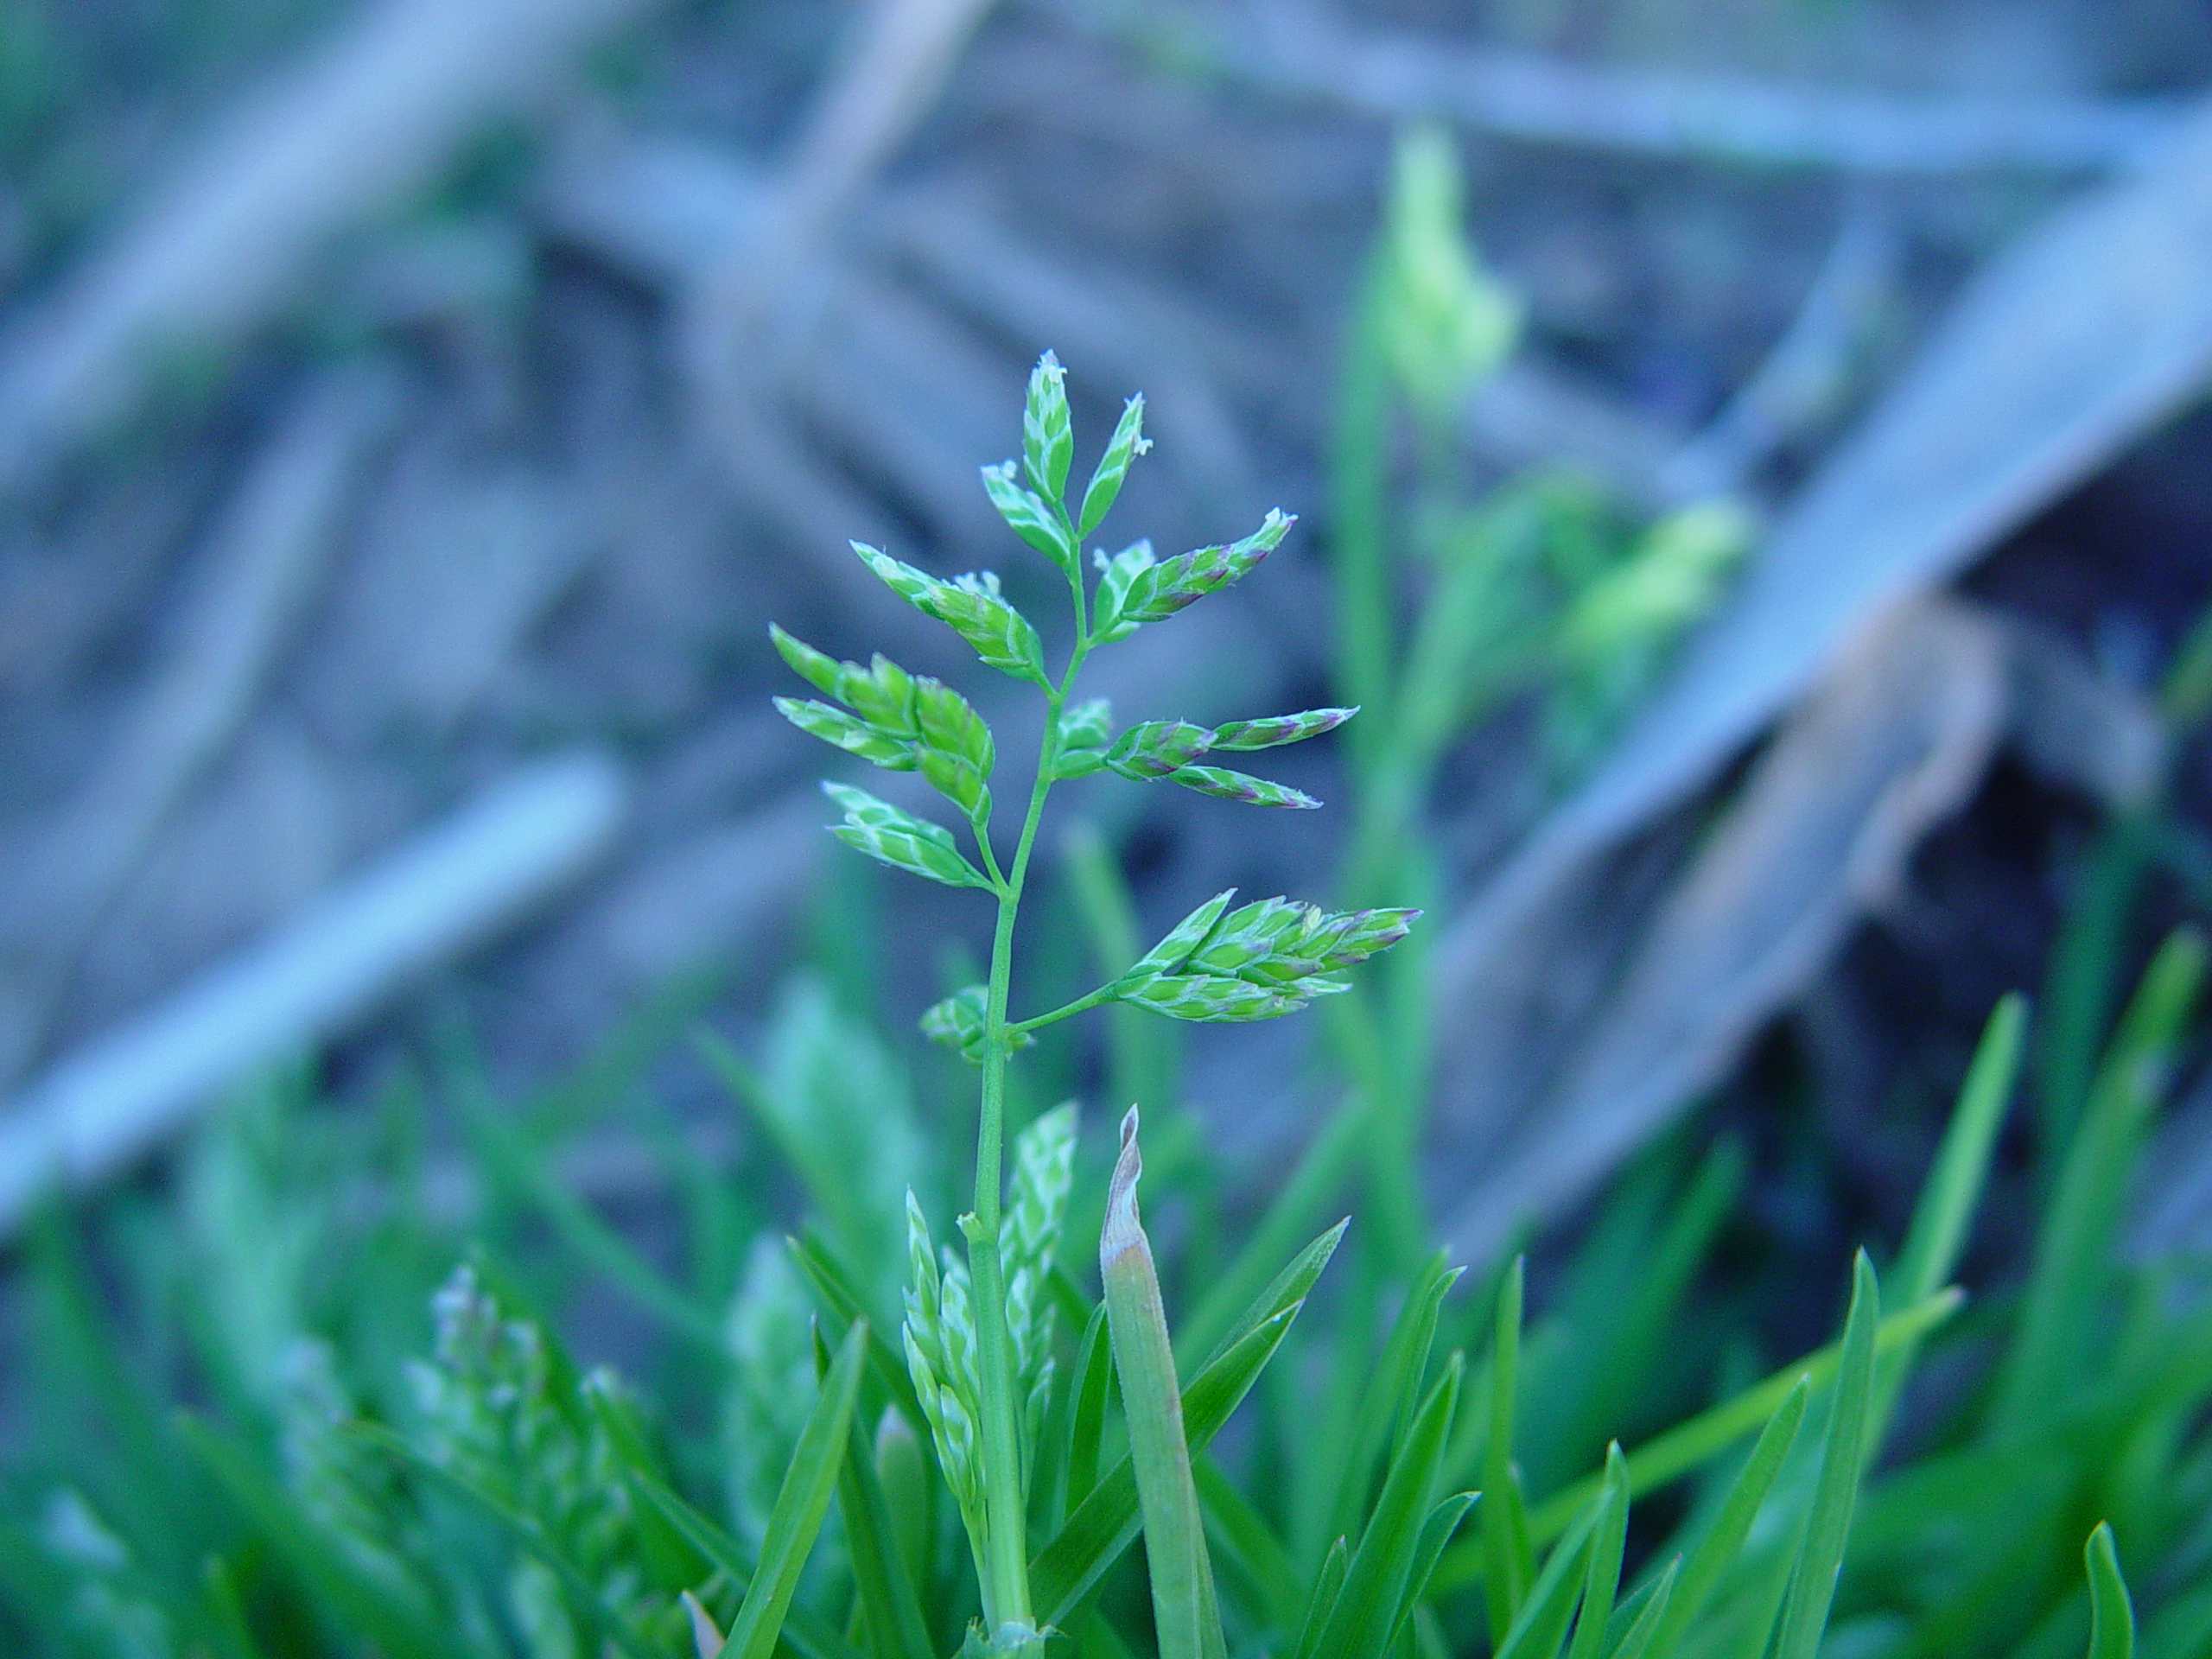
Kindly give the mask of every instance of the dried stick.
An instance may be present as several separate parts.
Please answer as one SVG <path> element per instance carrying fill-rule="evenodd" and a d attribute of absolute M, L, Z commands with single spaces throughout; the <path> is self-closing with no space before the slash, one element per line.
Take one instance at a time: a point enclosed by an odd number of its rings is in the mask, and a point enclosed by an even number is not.
<path fill-rule="evenodd" d="M 1753 374 L 1705 429 L 1669 459 L 1659 473 L 1662 492 L 1674 500 L 1739 490 L 1757 469 L 1797 435 L 1830 414 L 1840 400 L 1869 335 L 1872 321 L 1895 283 L 1901 251 L 1898 238 L 1877 204 L 1862 199 L 1847 205 L 1837 236 L 1789 326 Z"/>
<path fill-rule="evenodd" d="M 1802 990 L 1863 912 L 1891 894 L 1920 839 L 1969 799 L 2004 729 L 2009 690 L 2001 632 L 1981 615 L 1947 601 L 1906 607 L 1860 642 L 1782 728 L 1730 808 L 1644 925 L 1606 1001 L 1573 1038 L 1560 1073 L 1482 1162 L 1482 1173 L 1459 1196 L 1446 1236 L 1472 1260 L 1488 1260 L 1521 1224 L 1549 1217 L 1580 1197 L 1724 1072 L 1759 1025 Z"/>
<path fill-rule="evenodd" d="M 761 325 L 797 272 L 814 257 L 831 224 L 848 208 L 932 106 L 966 41 L 991 0 L 878 0 L 843 61 L 816 99 L 788 162 L 769 190 L 753 236 L 698 287 L 688 324 L 689 360 L 710 412 L 761 383 L 753 359 L 763 340 Z"/>
<path fill-rule="evenodd" d="M 1259 38 L 1217 53 L 1212 67 L 1230 77 L 1393 120 L 1427 116 L 1515 141 L 1650 154 L 1890 174 L 1946 175 L 1996 170 L 2083 171 L 2126 164 L 2171 128 L 2180 107 L 2163 101 L 1918 96 L 1769 82 L 1745 77 L 1600 66 L 1529 52 L 1471 48 L 1409 35 L 1346 29 L 1318 10 L 1268 7 Z"/>
<path fill-rule="evenodd" d="M 334 1033 L 420 971 L 449 958 L 514 919 L 581 872 L 610 843 L 626 810 L 627 784 L 611 760 L 588 751 L 541 763 L 507 778 L 450 817 L 300 911 L 264 938 L 207 969 L 167 1001 L 59 1063 L 0 1116 L 0 1238 L 10 1234 L 45 1192 L 57 1185 L 80 1192 L 122 1169 L 183 1125 L 213 1095 L 273 1060 Z"/>
<path fill-rule="evenodd" d="M 11 1079 L 31 1059 L 84 942 L 188 789 L 225 750 L 251 707 L 325 568 L 335 521 L 349 499 L 363 463 L 392 425 L 402 403 L 397 382 L 378 369 L 338 372 L 314 389 L 248 475 L 206 550 L 207 570 L 175 621 L 171 651 L 139 690 L 115 742 L 72 798 L 61 806 L 10 876 L 14 895 L 0 915 L 0 1080 Z"/>
<path fill-rule="evenodd" d="M 1905 372 L 1780 513 L 1743 576 L 1594 772 L 1538 825 L 1459 916 L 1435 947 L 1440 998 L 1451 1003 L 1527 924 L 1627 837 L 1700 786 L 1887 611 L 1945 582 L 1983 549 L 2199 392 L 2212 372 L 2212 104 L 2204 105 L 2139 167 L 2058 209 L 1977 276 Z"/>
<path fill-rule="evenodd" d="M 314 256 L 333 234 L 394 206 L 429 180 L 456 145 L 487 118 L 518 105 L 588 41 L 644 7 L 645 0 L 385 0 L 240 110 L 55 291 L 15 319 L 0 339 L 0 491 L 21 486 L 44 463 L 135 405 L 166 354 L 207 352 L 247 331 L 288 302 Z"/>

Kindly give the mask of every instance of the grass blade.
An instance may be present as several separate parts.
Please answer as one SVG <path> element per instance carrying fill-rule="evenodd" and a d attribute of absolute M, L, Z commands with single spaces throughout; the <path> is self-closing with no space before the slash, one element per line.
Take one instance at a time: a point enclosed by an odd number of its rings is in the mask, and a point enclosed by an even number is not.
<path fill-rule="evenodd" d="M 1481 1539 L 1484 1597 L 1493 1646 L 1502 1645 L 1514 1624 L 1534 1575 L 1534 1554 L 1525 1501 L 1512 1462 L 1514 1411 L 1518 1382 L 1518 1357 L 1525 1285 L 1525 1257 L 1516 1256 L 1501 1285 L 1497 1307 L 1491 1370 L 1490 1427 L 1483 1475 L 1485 1495 Z"/>
<path fill-rule="evenodd" d="M 2123 1014 L 2067 1154 L 2038 1240 L 2016 1341 L 1988 1421 L 1988 1433 L 2000 1439 L 2026 1432 L 2044 1402 L 2062 1395 L 2087 1351 L 2127 1180 L 2145 1121 L 2164 1085 L 2172 1051 L 2205 975 L 2207 951 L 2202 937 L 2185 929 L 2172 935 L 2152 960 Z"/>
<path fill-rule="evenodd" d="M 1109 1470 L 1057 1534 L 1031 1560 L 1033 1597 L 1041 1622 L 1063 1624 L 1091 1587 L 1135 1538 L 1139 1526 L 1139 1499 L 1130 1461 L 1124 1457 Z M 1198 1376 L 1182 1393 L 1182 1413 L 1188 1445 L 1193 1452 L 1201 1450 L 1221 1428 L 1278 1348 L 1302 1304 L 1294 1304 L 1254 1331 Z"/>
<path fill-rule="evenodd" d="M 1293 1652 L 1296 1659 L 1313 1659 L 1321 1632 L 1330 1620 L 1340 1597 L 1349 1567 L 1349 1552 L 1346 1540 L 1340 1536 L 1332 1543 L 1318 1572 L 1297 1644 Z"/>
<path fill-rule="evenodd" d="M 1193 1472 L 1210 1536 L 1226 1560 L 1232 1561 L 1255 1594 L 1255 1610 L 1263 1620 L 1287 1632 L 1301 1607 L 1296 1576 L 1287 1551 L 1264 1518 L 1211 1458 L 1201 1456 L 1193 1459 Z"/>
<path fill-rule="evenodd" d="M 1612 1659 L 1646 1659 L 1646 1655 L 1662 1659 L 1669 1649 L 1658 1642 L 1658 1633 L 1669 1621 L 1681 1557 L 1670 1561 L 1644 1605 L 1630 1624 L 1612 1654 Z"/>
<path fill-rule="evenodd" d="M 1363 1363 L 1363 1353 L 1347 1345 L 1338 1359 L 1355 1374 L 1360 1408 L 1351 1432 L 1344 1440 L 1333 1506 L 1319 1536 L 1356 1535 L 1374 1491 L 1376 1472 L 1396 1436 L 1403 1434 L 1411 1409 L 1420 1399 L 1443 1298 L 1461 1274 L 1440 1252 L 1426 1263 L 1408 1289 L 1378 1361 L 1370 1367 Z"/>
<path fill-rule="evenodd" d="M 1102 1282 L 1140 1503 L 1160 1659 L 1208 1659 L 1224 1649 L 1217 1617 L 1208 1593 L 1211 1573 L 1192 1467 L 1171 1342 L 1150 1246 L 1140 1219 L 1136 1188 L 1141 1172 L 1138 1109 L 1131 1107 L 1122 1122 L 1120 1156 L 1113 1173 L 1100 1246 Z"/>
<path fill-rule="evenodd" d="M 633 1467 L 623 1471 L 632 1491 L 696 1550 L 709 1569 L 724 1575 L 741 1593 L 753 1577 L 753 1568 L 739 1541 L 651 1475 Z M 842 1638 L 796 1602 L 787 1611 L 784 1639 L 802 1659 L 861 1659 Z"/>
<path fill-rule="evenodd" d="M 2026 1001 L 2014 992 L 2000 999 L 1984 1028 L 1929 1176 L 1920 1194 L 1902 1251 L 1889 1274 L 1891 1299 L 1910 1306 L 1936 1293 L 1954 1274 L 1983 1192 L 1996 1141 L 2018 1077 L 2027 1021 Z M 1872 1435 L 1878 1446 L 1919 1344 L 1914 1341 L 1899 1344 L 1880 1356 Z"/>
<path fill-rule="evenodd" d="M 1627 1464 L 1617 1441 L 1608 1446 L 1600 1507 L 1587 1555 L 1579 1618 L 1567 1659 L 1602 1659 L 1606 1626 L 1618 1592 L 1628 1521 L 1629 1495 Z"/>
<path fill-rule="evenodd" d="M 1315 1650 L 1329 1659 L 1374 1659 L 1391 1630 L 1392 1616 L 1404 1596 L 1421 1526 L 1432 1506 L 1433 1489 L 1458 1401 L 1465 1361 L 1456 1351 L 1418 1411 L 1393 1460 L 1372 1516 L 1354 1554 L 1344 1586 Z"/>
<path fill-rule="evenodd" d="M 1982 1190 L 1997 1135 L 2018 1078 L 2027 1020 L 2026 1001 L 2015 992 L 2000 999 L 1985 1027 L 1931 1171 L 1917 1205 L 1904 1245 L 1890 1276 L 1891 1299 L 1908 1306 L 1932 1295 L 1951 1279 Z"/>
<path fill-rule="evenodd" d="M 868 1332 L 865 1321 L 855 1321 L 842 1342 L 805 1426 L 772 1510 L 763 1539 L 759 1564 L 727 1639 L 728 1659 L 767 1659 L 774 1649 L 801 1572 L 827 1510 L 848 1446 Z"/>
<path fill-rule="evenodd" d="M 1497 1659 L 1553 1659 L 1575 1612 L 1585 1575 L 1582 1572 L 1596 1516 L 1586 1512 L 1554 1548 L 1528 1592 L 1507 1637 L 1497 1649 Z"/>
<path fill-rule="evenodd" d="M 1424 1522 L 1414 1551 L 1407 1581 L 1386 1652 L 1396 1652 L 1408 1626 L 1425 1600 L 1438 1562 L 1465 1517 L 1480 1495 L 1471 1491 L 1454 1494 L 1436 1505 Z"/>
<path fill-rule="evenodd" d="M 1678 1155 L 1657 1152 L 1629 1175 L 1593 1219 L 1548 1319 L 1543 1388 L 1525 1393 L 1516 1412 L 1515 1458 L 1530 1490 L 1551 1492 L 1603 1459 L 1604 1448 L 1622 1426 L 1649 1408 L 1653 1380 L 1669 1370 L 1687 1296 L 1740 1194 L 1748 1163 L 1742 1147 L 1732 1136 L 1719 1138 L 1684 1181 L 1677 1179 Z"/>
<path fill-rule="evenodd" d="M 868 1329 L 867 1352 L 868 1371 L 925 1446 L 929 1442 L 929 1431 L 903 1357 L 895 1351 L 868 1325 L 863 1301 L 842 1267 L 818 1240 L 810 1236 L 785 1238 L 792 1260 L 818 1299 L 823 1313 L 841 1330 L 849 1330 L 857 1323 Z"/>
<path fill-rule="evenodd" d="M 1300 1250 L 1231 1328 L 1230 1340 L 1199 1370 L 1182 1391 L 1182 1408 L 1188 1442 L 1193 1452 L 1203 1449 L 1234 1411 L 1281 1344 L 1349 1224 L 1341 1222 Z M 1033 1597 L 1044 1623 L 1064 1624 L 1090 1588 L 1136 1536 L 1138 1505 L 1133 1473 L 1124 1458 L 1073 1509 L 1060 1529 L 1032 1560 Z"/>
<path fill-rule="evenodd" d="M 2091 1599 L 2092 1630 L 2087 1659 L 2133 1659 L 2135 1631 L 2132 1601 L 2118 1563 L 2113 1530 L 2108 1522 L 2101 1522 L 2087 1541 L 2084 1553 Z"/>
<path fill-rule="evenodd" d="M 1814 1659 L 1833 1600 L 1865 1459 L 1874 1357 L 1874 1332 L 1879 1316 L 1880 1292 L 1872 1264 L 1862 1250 L 1855 1260 L 1853 1291 L 1842 1344 L 1842 1356 L 1828 1431 L 1806 1533 L 1783 1613 L 1775 1659 Z"/>
<path fill-rule="evenodd" d="M 853 1578 L 874 1651 L 882 1659 L 934 1659 L 917 1592 L 864 1428 L 856 1412 L 852 1414 L 847 1450 L 838 1472 L 837 1486 Z"/>
<path fill-rule="evenodd" d="M 1834 1373 L 1840 1355 L 1840 1344 L 1832 1344 L 1774 1373 L 1725 1402 L 1659 1435 L 1627 1454 L 1632 1502 L 1703 1465 L 1769 1421 L 1802 1380 L 1818 1387 Z M 1878 1355 L 1919 1337 L 1952 1315 L 1963 1302 L 1963 1295 L 1954 1287 L 1884 1319 L 1875 1334 Z M 1540 1505 L 1529 1516 L 1529 1535 L 1539 1545 L 1559 1536 L 1599 1489 L 1602 1477 L 1592 1477 L 1567 1487 Z M 1482 1576 L 1482 1546 L 1477 1542 L 1452 1548 L 1440 1568 L 1440 1590 L 1457 1588 Z"/>
<path fill-rule="evenodd" d="M 1103 1305 L 1093 1312 L 1077 1349 L 1067 1449 L 1065 1462 L 1065 1509 L 1082 1503 L 1096 1484 L 1107 1404 L 1115 1382 L 1111 1343 L 1106 1331 L 1106 1313 Z"/>
<path fill-rule="evenodd" d="M 1671 1650 L 1748 1539 L 1751 1526 L 1798 1433 L 1807 1408 L 1810 1382 L 1802 1375 L 1764 1428 L 1743 1468 L 1739 1471 L 1703 1537 L 1688 1557 L 1686 1568 L 1656 1641 L 1656 1651 L 1664 1655 Z"/>

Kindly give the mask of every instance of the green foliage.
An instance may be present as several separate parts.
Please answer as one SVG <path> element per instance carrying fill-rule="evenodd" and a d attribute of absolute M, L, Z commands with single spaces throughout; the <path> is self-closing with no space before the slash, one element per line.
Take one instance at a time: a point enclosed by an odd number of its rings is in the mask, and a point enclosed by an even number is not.
<path fill-rule="evenodd" d="M 1167 563 L 1128 554 L 1090 574 L 1075 555 L 1144 445 L 1135 398 L 1077 505 L 1063 374 L 1048 357 L 1031 379 L 1019 459 L 986 475 L 1002 514 L 1068 581 L 1073 642 L 1055 677 L 1037 631 L 982 576 L 949 583 L 871 554 L 884 580 L 1046 697 L 1037 781 L 1011 842 L 995 840 L 989 730 L 959 693 L 887 663 L 838 663 L 779 632 L 783 658 L 824 697 L 785 711 L 844 754 L 919 777 L 961 810 L 972 850 L 908 807 L 833 784 L 841 837 L 884 862 L 993 898 L 997 925 L 988 979 L 938 1001 L 922 1024 L 977 1065 L 980 1093 L 973 1205 L 944 1227 L 938 1137 L 895 1054 L 815 978 L 791 982 L 751 1052 L 702 1041 L 807 1211 L 795 1240 L 763 1229 L 771 1171 L 732 1175 L 660 1133 L 683 1242 L 646 1250 L 569 1187 L 554 1159 L 587 1124 L 638 1123 L 636 1071 L 667 1039 L 653 1027 L 546 1096 L 496 1104 L 465 1053 L 362 1114 L 312 1109 L 299 1088 L 273 1085 L 204 1131 L 168 1195 L 120 1195 L 79 1227 L 51 1222 L 29 1259 L 35 1427 L 0 1485 L 0 1592 L 10 1652 L 115 1659 L 918 1659 L 955 1652 L 1327 1659 L 1796 1659 L 2021 1654 L 2190 1659 L 2212 1645 L 2212 1312 L 2186 1272 L 2121 1257 L 2122 1207 L 2196 1006 L 2203 949 L 2177 934 L 2125 1000 L 2115 956 L 2076 963 L 2097 1055 L 2061 1136 L 2026 1286 L 1962 1318 L 1952 1277 L 1971 1231 L 2027 1038 L 2018 998 L 1995 1011 L 1895 1260 L 1856 1259 L 1837 1339 L 1783 1364 L 1712 1374 L 1725 1315 L 1698 1288 L 1744 1179 L 1737 1148 L 1662 1146 L 1616 1188 L 1555 1274 L 1506 1263 L 1477 1295 L 1421 1236 L 1404 1130 L 1424 1089 L 1414 912 L 1214 897 L 1141 953 L 1126 896 L 1078 842 L 1074 865 L 1101 967 L 1092 990 L 1026 1019 L 1009 1015 L 1014 926 L 1050 787 L 1084 771 L 1189 783 L 1211 760 L 1325 734 L 1349 715 L 1338 707 L 1208 727 L 1163 716 L 1124 727 L 1072 691 L 1089 651 L 1254 567 L 1288 524 Z M 1067 1237 L 1088 1198 L 1073 1104 L 1015 1119 L 1007 1067 L 1042 1031 L 1090 1008 L 1216 1020 L 1268 1017 L 1323 1007 L 1354 1098 L 1241 1239 L 1142 1225 L 1135 1114 L 1105 1190 L 1096 1300 Z M 552 1331 L 587 1283 L 648 1316 L 633 1382 L 572 1361 Z M 451 1103 L 473 1153 L 457 1201 L 421 1133 L 424 1095 Z M 1941 1344 L 1951 1381 L 1917 1409 L 1909 1452 L 1885 1445 L 1916 1358 Z M 1367 1217 L 1297 1243 L 1363 1156 L 1377 1173 Z M 1361 822 L 1408 754 L 1394 732 L 1358 762 Z M 1192 1210 L 1213 1178 L 1194 1160 L 1148 1190 Z M 1605 601 L 1660 613 L 1684 591 L 1651 576 Z M 1403 711 L 1426 681 L 1396 678 L 1380 694 Z M 1122 1027 L 1131 1077 L 1161 1071 Z M 1356 880 L 1421 874 L 1407 855 Z"/>
<path fill-rule="evenodd" d="M 786 663 L 844 707 L 782 699 L 778 707 L 802 729 L 889 771 L 918 769 L 967 815 L 981 868 L 963 856 L 949 830 L 847 785 L 823 785 L 845 813 L 837 836 L 876 860 L 943 883 L 991 891 L 999 907 L 988 982 L 936 1003 L 923 1018 L 924 1032 L 975 1061 L 982 1071 L 974 1209 L 957 1221 L 969 1255 L 937 1260 L 925 1217 L 909 1195 L 908 1369 L 977 1566 L 984 1615 L 969 1640 L 990 1650 L 1033 1652 L 1044 1640 L 1033 1608 L 1026 1536 L 1051 1372 L 1044 1257 L 1057 1238 L 1073 1147 L 1073 1116 L 1048 1118 L 1050 1148 L 1018 1147 L 1013 1227 L 1004 1225 L 1001 1187 L 1007 1060 L 1035 1029 L 1116 999 L 1188 1020 L 1247 1020 L 1285 1014 L 1346 983 L 1332 976 L 1402 938 L 1409 912 L 1337 915 L 1276 899 L 1225 916 L 1226 894 L 1128 970 L 1072 1003 L 1020 1021 L 1007 1018 L 1014 932 L 1046 796 L 1057 779 L 1105 768 L 1139 780 L 1162 779 L 1248 804 L 1313 807 L 1302 792 L 1199 760 L 1211 751 L 1269 747 L 1329 731 L 1349 712 L 1330 709 L 1206 728 L 1175 718 L 1140 721 L 1115 736 L 1103 703 L 1069 704 L 1089 652 L 1174 613 L 1251 571 L 1281 540 L 1293 521 L 1274 511 L 1249 537 L 1158 561 L 1143 543 L 1109 560 L 1101 555 L 1094 588 L 1081 568 L 1077 518 L 1065 499 L 1074 442 L 1061 365 L 1048 352 L 1032 372 L 1025 404 L 1022 460 L 982 468 L 984 490 L 1010 530 L 1055 563 L 1069 583 L 1075 639 L 1057 680 L 1044 671 L 1038 629 L 1007 605 L 988 573 L 946 583 L 870 548 L 855 549 L 893 591 L 966 637 L 988 663 L 1036 682 L 1046 693 L 1042 744 L 1027 812 L 1004 863 L 994 843 L 989 778 L 996 751 L 988 728 L 957 694 L 879 658 L 870 669 L 836 662 L 773 631 Z M 1086 530 L 1104 515 L 1142 442 L 1141 399 L 1131 399 L 1077 512 Z M 1050 1180 L 1050 1224 L 1022 1213 Z M 1187 1468 L 1178 1491 L 1195 1516 Z M 1147 1380 L 1124 1365 L 1123 1391 Z"/>

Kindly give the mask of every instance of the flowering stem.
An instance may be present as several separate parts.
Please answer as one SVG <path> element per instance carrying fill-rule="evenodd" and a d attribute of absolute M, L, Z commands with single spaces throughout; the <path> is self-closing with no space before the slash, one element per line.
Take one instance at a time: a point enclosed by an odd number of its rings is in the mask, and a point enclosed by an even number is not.
<path fill-rule="evenodd" d="M 983 1581 L 986 1618 L 995 1630 L 1033 1626 L 1027 1573 L 1026 1504 L 1021 1487 L 1014 1358 L 1006 1317 L 1006 1291 L 1000 1240 L 1007 1067 L 1014 1037 L 1025 1026 L 1010 1026 L 1007 1019 L 1014 925 L 1046 799 L 1053 779 L 1061 713 L 1090 645 L 1081 630 L 1061 683 L 1049 690 L 1037 771 L 1019 841 L 998 893 L 998 907 L 987 995 L 973 1224 L 968 1233 L 981 1373 L 981 1440 L 986 1530 Z"/>

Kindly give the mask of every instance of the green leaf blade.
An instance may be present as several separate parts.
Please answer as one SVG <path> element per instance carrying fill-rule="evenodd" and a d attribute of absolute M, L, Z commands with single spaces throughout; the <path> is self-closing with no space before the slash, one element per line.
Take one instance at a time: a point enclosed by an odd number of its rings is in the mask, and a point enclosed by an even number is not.
<path fill-rule="evenodd" d="M 1830 1423 L 1803 1542 L 1783 1616 L 1775 1659 L 1814 1659 L 1832 1605 L 1864 1464 L 1866 1459 L 1876 1327 L 1879 1320 L 1880 1290 L 1872 1265 L 1862 1250 L 1855 1260 L 1853 1293 L 1846 1327 Z"/>
<path fill-rule="evenodd" d="M 2118 1562 L 2113 1533 L 2109 1522 L 2101 1522 L 2086 1541 L 2084 1554 L 2091 1598 L 2092 1629 L 2087 1659 L 2133 1659 L 2135 1632 L 2133 1603 Z"/>
<path fill-rule="evenodd" d="M 1137 1208 L 1136 1185 L 1141 1172 L 1138 1109 L 1132 1106 L 1122 1122 L 1121 1152 L 1112 1179 L 1100 1246 L 1100 1268 L 1141 1514 L 1160 1659 L 1205 1659 L 1221 1649 L 1222 1639 L 1211 1593 L 1211 1568 L 1163 1304 L 1148 1243 Z"/>
<path fill-rule="evenodd" d="M 866 1324 L 856 1320 L 842 1343 L 805 1426 L 769 1516 L 756 1569 L 723 1650 L 730 1659 L 771 1659 L 804 1567 L 829 1506 L 848 1447 L 868 1337 Z"/>

